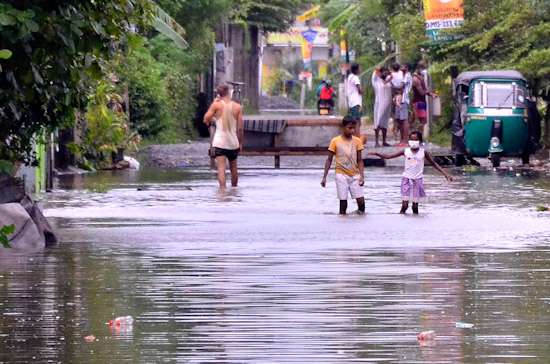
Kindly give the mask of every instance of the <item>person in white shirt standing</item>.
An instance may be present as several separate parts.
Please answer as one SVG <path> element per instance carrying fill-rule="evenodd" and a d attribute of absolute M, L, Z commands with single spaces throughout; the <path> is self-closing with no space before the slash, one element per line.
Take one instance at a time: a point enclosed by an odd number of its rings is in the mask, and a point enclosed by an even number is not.
<path fill-rule="evenodd" d="M 226 187 L 226 179 L 225 172 L 227 159 L 229 163 L 231 174 L 231 183 L 232 187 L 237 187 L 238 181 L 237 156 L 242 147 L 243 135 L 243 114 L 241 105 L 231 100 L 231 98 L 229 86 L 224 84 L 217 87 L 217 96 L 204 117 L 204 123 L 209 126 L 214 123 L 216 127 L 212 143 L 213 150 L 216 161 L 219 185 L 223 191 Z"/>
<path fill-rule="evenodd" d="M 348 115 L 352 117 L 360 125 L 361 120 L 362 106 L 362 93 L 361 84 L 358 74 L 359 76 L 360 69 L 358 64 L 354 63 L 351 67 L 351 71 L 346 81 L 346 92 L 348 107 Z"/>
<path fill-rule="evenodd" d="M 398 63 L 394 63 L 391 67 L 391 73 L 392 95 L 393 100 L 392 107 L 392 117 L 393 121 L 392 130 L 394 138 L 397 138 L 398 131 L 402 129 L 402 124 L 404 119 L 402 113 L 402 105 L 404 86 L 404 74 L 401 67 Z M 403 141 L 402 135 L 400 141 Z"/>

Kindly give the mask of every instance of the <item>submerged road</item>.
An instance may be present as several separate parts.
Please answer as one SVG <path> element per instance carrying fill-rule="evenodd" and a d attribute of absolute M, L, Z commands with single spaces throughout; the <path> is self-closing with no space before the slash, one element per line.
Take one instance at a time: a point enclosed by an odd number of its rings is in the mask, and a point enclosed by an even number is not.
<path fill-rule="evenodd" d="M 53 220 L 63 242 L 56 247 L 31 256 L 0 257 L 0 362 L 128 362 L 243 363 L 291 362 L 488 363 L 547 362 L 550 357 L 550 214 L 534 211 L 537 205 L 550 202 L 550 180 L 546 177 L 505 172 L 481 171 L 469 173 L 453 170 L 457 181 L 449 184 L 439 175 L 428 173 L 425 184 L 430 198 L 421 208 L 420 216 L 399 216 L 400 168 L 366 169 L 367 216 L 339 216 L 333 181 L 326 190 L 320 187 L 321 169 L 244 169 L 240 188 L 218 193 L 212 171 L 201 169 L 108 173 L 61 181 L 57 189 L 44 200 L 45 213 Z M 133 315 L 133 327 L 112 330 L 104 322 L 122 315 Z M 416 335 L 424 330 L 435 330 L 436 340 L 418 343 Z M 473 324 L 473 328 L 456 328 L 457 321 Z M 96 336 L 93 342 L 84 341 L 86 335 Z"/>

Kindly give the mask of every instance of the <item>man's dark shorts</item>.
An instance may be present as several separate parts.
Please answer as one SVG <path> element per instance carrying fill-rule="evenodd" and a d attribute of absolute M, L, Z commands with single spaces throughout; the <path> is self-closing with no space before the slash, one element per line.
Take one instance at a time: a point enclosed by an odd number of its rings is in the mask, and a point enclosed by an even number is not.
<path fill-rule="evenodd" d="M 239 149 L 231 150 L 220 148 L 214 148 L 214 155 L 215 157 L 224 156 L 231 162 L 237 159 L 239 153 Z"/>
<path fill-rule="evenodd" d="M 360 121 L 361 119 L 361 106 L 357 105 L 349 109 L 348 114 L 351 118 L 357 121 Z"/>

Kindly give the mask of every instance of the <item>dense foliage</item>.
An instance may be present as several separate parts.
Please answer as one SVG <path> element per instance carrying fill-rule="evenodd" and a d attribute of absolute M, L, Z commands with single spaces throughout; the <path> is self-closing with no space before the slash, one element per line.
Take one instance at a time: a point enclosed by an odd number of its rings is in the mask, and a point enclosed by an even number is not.
<path fill-rule="evenodd" d="M 129 96 L 130 104 L 129 116 L 131 128 L 137 131 L 144 138 L 151 142 L 170 143 L 179 142 L 193 135 L 192 120 L 195 104 L 193 97 L 196 91 L 197 85 L 192 75 L 198 72 L 197 60 L 203 56 L 192 50 L 182 50 L 174 46 L 172 42 L 163 35 L 158 35 L 149 40 L 142 39 L 139 45 L 134 47 L 117 62 L 115 69 L 121 81 L 118 87 L 121 91 L 127 88 Z"/>
<path fill-rule="evenodd" d="M 72 151 L 80 162 L 81 166 L 88 168 L 97 167 L 110 167 L 112 163 L 111 156 L 119 149 L 131 150 L 136 148 L 139 141 L 139 136 L 134 132 L 130 131 L 127 122 L 126 116 L 122 109 L 122 97 L 117 93 L 111 81 L 106 79 L 100 81 L 94 91 L 89 97 L 85 114 L 79 121 L 81 140 L 78 144 L 74 143 L 70 145 Z"/>
<path fill-rule="evenodd" d="M 146 0 L 102 0 L 77 2 L 71 1 L 48 1 L 44 0 L 30 1 L 5 0 L 0 5 L 0 48 L 11 51 L 11 58 L 0 60 L 0 90 L 0 159 L 23 160 L 28 163 L 33 161 L 33 145 L 37 138 L 45 132 L 60 127 L 72 125 L 75 119 L 75 111 L 85 106 L 90 85 L 102 77 L 102 64 L 120 44 L 124 43 L 133 26 L 144 27 L 150 22 L 152 15 L 150 2 Z"/>
<path fill-rule="evenodd" d="M 540 87 L 550 85 L 550 2 L 540 1 L 489 0 L 482 3 L 467 0 L 465 4 L 466 16 L 465 24 L 459 31 L 464 35 L 464 39 L 433 51 L 434 60 L 448 65 L 453 64 L 458 65 L 461 70 L 474 69 L 516 69 L 522 72 L 530 81 L 538 93 Z"/>
<path fill-rule="evenodd" d="M 310 1 L 298 0 L 233 0 L 233 8 L 237 10 L 235 16 L 236 20 L 240 19 L 249 25 L 258 27 L 266 31 L 282 31 L 287 29 L 293 23 L 298 12 L 306 8 Z"/>

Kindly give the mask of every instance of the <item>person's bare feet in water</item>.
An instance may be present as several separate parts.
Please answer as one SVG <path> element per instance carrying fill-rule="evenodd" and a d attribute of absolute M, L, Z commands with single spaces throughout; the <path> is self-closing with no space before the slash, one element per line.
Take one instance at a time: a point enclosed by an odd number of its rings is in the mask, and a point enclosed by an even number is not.
<path fill-rule="evenodd" d="M 406 212 L 408 209 L 409 205 L 408 201 L 402 201 L 402 206 L 400 212 L 400 214 L 406 214 Z"/>

